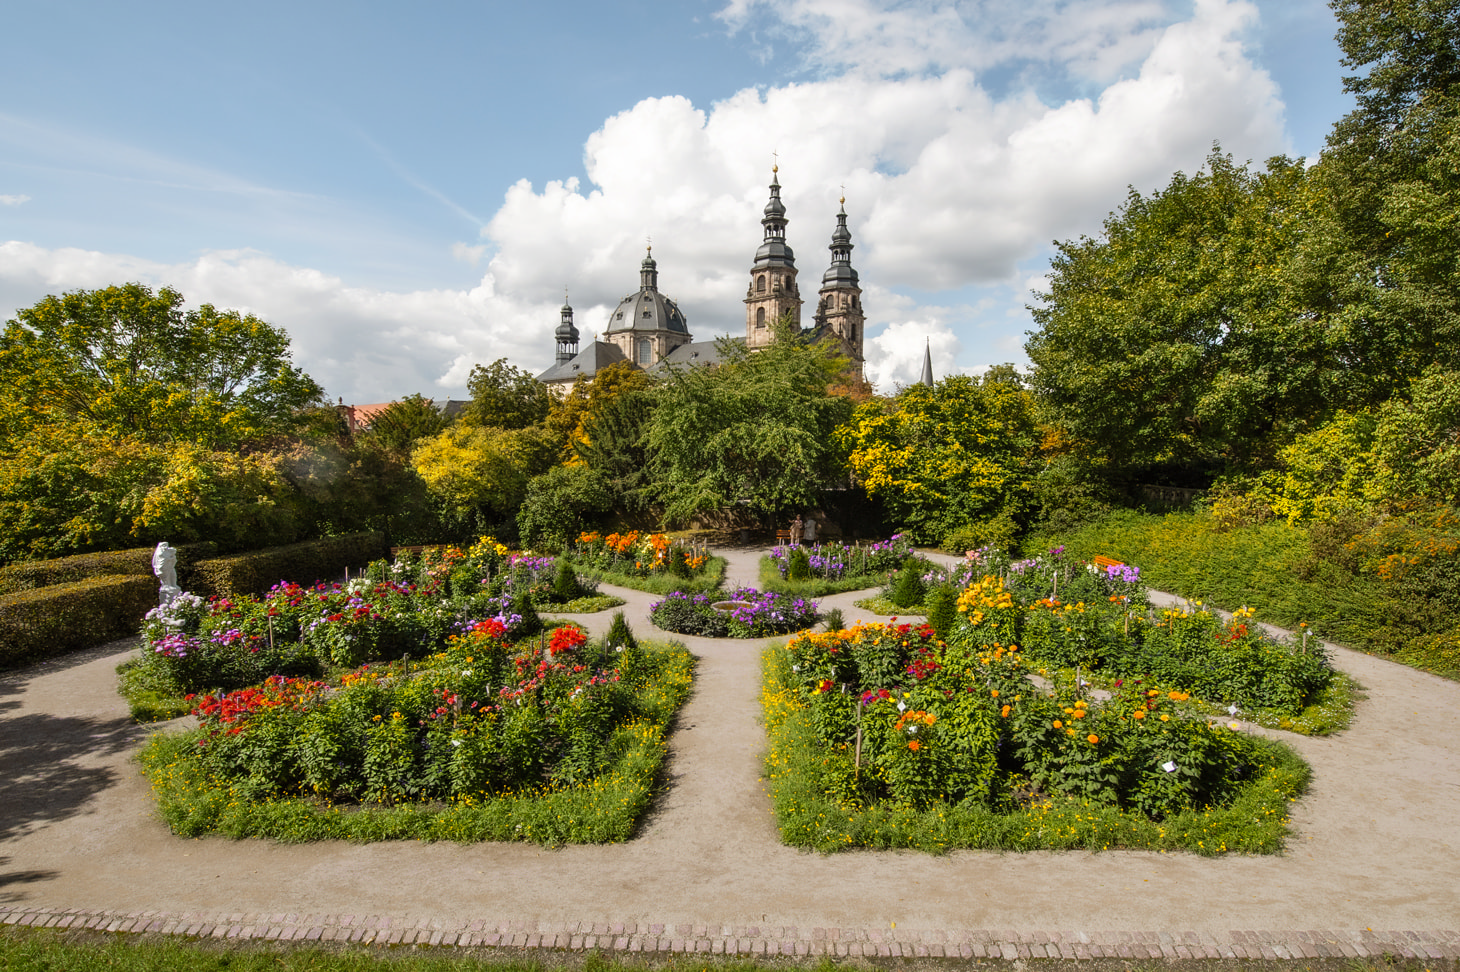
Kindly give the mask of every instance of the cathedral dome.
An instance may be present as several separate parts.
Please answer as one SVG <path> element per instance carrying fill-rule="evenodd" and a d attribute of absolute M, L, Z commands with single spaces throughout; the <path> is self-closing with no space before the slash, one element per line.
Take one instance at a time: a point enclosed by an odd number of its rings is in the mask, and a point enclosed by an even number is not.
<path fill-rule="evenodd" d="M 606 333 L 610 334 L 627 331 L 668 331 L 689 336 L 687 324 L 683 313 L 673 301 L 657 290 L 657 263 L 650 252 L 641 264 L 641 286 L 639 291 L 624 298 L 611 315 Z"/>

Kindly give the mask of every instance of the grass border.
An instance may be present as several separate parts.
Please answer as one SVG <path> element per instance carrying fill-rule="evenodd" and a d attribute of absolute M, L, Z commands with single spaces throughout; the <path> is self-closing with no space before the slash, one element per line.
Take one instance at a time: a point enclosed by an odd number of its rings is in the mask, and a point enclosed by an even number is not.
<path fill-rule="evenodd" d="M 686 579 L 667 574 L 646 577 L 602 571 L 574 562 L 574 569 L 581 575 L 597 583 L 604 583 L 661 596 L 677 591 L 687 593 L 706 593 L 719 589 L 723 582 L 728 563 L 724 557 L 712 556 L 707 561 L 702 576 Z"/>
<path fill-rule="evenodd" d="M 266 838 L 286 844 L 331 839 L 362 843 L 386 840 L 518 841 L 554 846 L 583 843 L 617 843 L 631 837 L 650 806 L 667 751 L 666 733 L 691 690 L 695 659 L 681 643 L 645 644 L 645 651 L 664 654 L 665 667 L 640 691 L 654 717 L 620 726 L 610 738 L 609 748 L 620 751 L 616 759 L 592 780 L 576 786 L 501 793 L 479 801 L 356 807 L 327 806 L 301 796 L 251 801 L 234 791 L 228 781 L 206 776 L 194 755 L 199 730 L 154 734 L 137 756 L 157 798 L 159 814 L 176 836 L 193 837 L 216 834 L 234 838 Z"/>
<path fill-rule="evenodd" d="M 822 580 L 792 581 L 782 578 L 770 555 L 763 555 L 759 562 L 759 575 L 760 589 L 804 597 L 816 597 L 882 587 L 886 582 L 888 574 L 865 575 L 837 580 Z"/>
<path fill-rule="evenodd" d="M 1307 789 L 1312 770 L 1292 748 L 1276 740 L 1257 738 L 1269 760 L 1266 774 L 1244 787 L 1230 805 L 1185 812 L 1158 822 L 1107 806 L 1074 799 L 1052 801 L 1003 814 L 981 806 L 965 807 L 936 804 L 924 810 L 888 802 L 865 807 L 841 804 L 827 797 L 819 783 L 823 776 L 836 771 L 811 722 L 811 712 L 789 674 L 784 641 L 770 644 L 762 654 L 762 709 L 769 744 L 764 758 L 765 774 L 783 844 L 827 852 L 859 847 L 882 849 L 908 848 L 938 854 L 957 849 L 1017 851 L 1052 850 L 1127 850 L 1184 851 L 1210 857 L 1230 853 L 1274 854 L 1282 851 L 1285 838 L 1291 834 L 1287 807 Z"/>

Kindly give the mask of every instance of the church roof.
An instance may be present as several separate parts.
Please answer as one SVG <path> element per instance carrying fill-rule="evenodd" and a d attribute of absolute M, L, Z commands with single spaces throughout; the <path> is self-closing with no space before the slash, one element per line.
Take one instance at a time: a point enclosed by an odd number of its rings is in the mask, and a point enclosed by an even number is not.
<path fill-rule="evenodd" d="M 638 291 L 625 297 L 611 314 L 607 333 L 617 333 L 625 331 L 668 331 L 689 335 L 686 318 L 674 301 L 659 292 L 657 288 L 657 264 L 650 252 L 641 264 L 641 286 Z"/>
<path fill-rule="evenodd" d="M 548 383 L 571 382 L 581 377 L 586 378 L 593 378 L 598 371 L 612 364 L 629 360 L 618 346 L 609 343 L 595 340 L 575 356 L 567 361 L 555 364 L 537 377 L 538 382 Z"/>
<path fill-rule="evenodd" d="M 666 375 L 675 368 L 690 367 L 699 367 L 719 364 L 723 360 L 718 340 L 681 345 L 673 350 L 648 370 L 649 374 L 657 377 Z M 745 338 L 742 336 L 729 339 L 740 344 L 745 344 Z"/>

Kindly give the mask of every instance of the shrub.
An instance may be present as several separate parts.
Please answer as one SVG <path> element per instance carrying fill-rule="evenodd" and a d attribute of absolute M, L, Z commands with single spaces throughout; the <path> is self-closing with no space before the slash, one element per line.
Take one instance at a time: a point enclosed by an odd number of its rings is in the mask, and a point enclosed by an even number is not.
<path fill-rule="evenodd" d="M 809 555 L 804 548 L 798 546 L 792 549 L 788 559 L 788 566 L 787 579 L 794 582 L 804 581 L 811 578 L 811 568 Z"/>
<path fill-rule="evenodd" d="M 554 600 L 560 602 L 569 602 L 581 596 L 582 592 L 571 562 L 565 557 L 559 557 L 557 561 L 553 584 L 553 590 Z"/>
<path fill-rule="evenodd" d="M 384 535 L 377 532 L 365 532 L 254 551 L 226 557 L 202 560 L 194 565 L 191 587 L 201 593 L 234 595 L 263 593 L 282 579 L 306 585 L 340 576 L 347 567 L 362 567 L 388 554 Z"/>
<path fill-rule="evenodd" d="M 157 603 L 158 583 L 149 575 L 107 575 L 43 587 L 0 596 L 0 665 L 8 666 L 30 659 L 89 647 L 137 633 L 144 614 Z"/>
<path fill-rule="evenodd" d="M 115 551 L 81 554 L 55 559 L 12 563 L 0 569 L 0 595 L 8 594 L 105 575 L 153 575 L 152 558 L 155 547 L 141 547 Z M 183 545 L 175 548 L 178 555 L 177 567 L 181 583 L 187 576 L 188 569 L 198 560 L 216 553 L 216 545 L 205 542 Z"/>
<path fill-rule="evenodd" d="M 940 585 L 931 589 L 925 597 L 925 611 L 928 622 L 940 640 L 947 640 L 951 635 L 954 624 L 958 617 L 957 606 L 957 593 L 952 587 Z"/>
<path fill-rule="evenodd" d="M 922 561 L 910 556 L 904 563 L 893 579 L 889 598 L 897 608 L 906 609 L 921 605 L 925 592 L 921 571 Z"/>

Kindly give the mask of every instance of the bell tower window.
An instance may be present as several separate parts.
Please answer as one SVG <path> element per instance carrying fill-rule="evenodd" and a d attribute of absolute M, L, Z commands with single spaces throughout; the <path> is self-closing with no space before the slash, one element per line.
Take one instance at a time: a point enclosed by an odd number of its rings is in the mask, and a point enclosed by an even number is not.
<path fill-rule="evenodd" d="M 765 325 L 765 307 L 757 308 L 756 315 L 756 326 L 762 329 Z"/>
<path fill-rule="evenodd" d="M 641 366 L 648 366 L 651 362 L 651 341 L 647 338 L 640 338 L 638 344 L 637 363 Z"/>
<path fill-rule="evenodd" d="M 764 293 L 766 289 L 766 280 L 764 275 L 760 275 L 757 277 L 756 288 L 757 293 Z"/>

